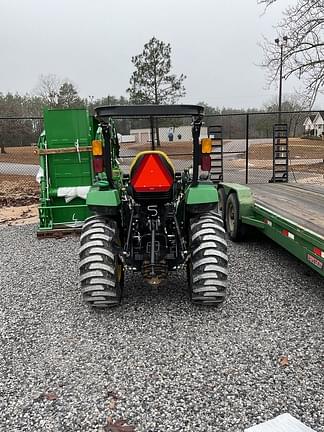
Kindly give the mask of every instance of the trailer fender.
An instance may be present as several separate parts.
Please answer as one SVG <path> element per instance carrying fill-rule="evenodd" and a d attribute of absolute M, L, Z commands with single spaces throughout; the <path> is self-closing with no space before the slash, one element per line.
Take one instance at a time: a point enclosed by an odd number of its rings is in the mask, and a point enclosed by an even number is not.
<path fill-rule="evenodd" d="M 226 200 L 231 193 L 235 193 L 238 201 L 239 207 L 239 218 L 242 219 L 242 217 L 249 217 L 253 216 L 254 199 L 251 191 L 249 187 L 242 185 L 234 183 L 222 183 L 218 185 L 218 189 L 222 188 L 225 193 Z"/>

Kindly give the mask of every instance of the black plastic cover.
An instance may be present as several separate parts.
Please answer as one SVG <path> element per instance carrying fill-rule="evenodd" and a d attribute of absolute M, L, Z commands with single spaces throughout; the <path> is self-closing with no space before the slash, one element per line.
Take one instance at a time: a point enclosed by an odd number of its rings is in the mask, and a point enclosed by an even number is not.
<path fill-rule="evenodd" d="M 193 116 L 198 117 L 204 115 L 204 107 L 197 105 L 129 105 L 119 106 L 103 106 L 95 108 L 95 112 L 98 120 L 105 120 L 110 117 L 120 118 L 133 117 L 149 118 L 152 117 L 164 117 L 187 116 Z"/>

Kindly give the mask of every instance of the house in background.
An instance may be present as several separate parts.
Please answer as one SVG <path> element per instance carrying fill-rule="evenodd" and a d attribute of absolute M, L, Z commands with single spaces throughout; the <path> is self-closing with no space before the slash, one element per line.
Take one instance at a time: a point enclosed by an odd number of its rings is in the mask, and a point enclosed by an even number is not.
<path fill-rule="evenodd" d="M 307 116 L 303 124 L 304 128 L 304 134 L 307 135 L 314 135 L 314 122 L 316 115 L 317 114 L 315 114 Z"/>
<path fill-rule="evenodd" d="M 324 111 L 321 111 L 317 113 L 313 122 L 314 128 L 314 134 L 315 136 L 319 136 L 324 135 Z"/>

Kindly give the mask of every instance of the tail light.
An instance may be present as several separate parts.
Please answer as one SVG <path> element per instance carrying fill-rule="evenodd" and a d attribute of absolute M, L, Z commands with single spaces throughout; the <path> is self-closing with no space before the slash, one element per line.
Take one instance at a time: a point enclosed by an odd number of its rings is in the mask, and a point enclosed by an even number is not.
<path fill-rule="evenodd" d="M 212 140 L 209 138 L 203 138 L 201 141 L 200 151 L 201 149 L 200 161 L 201 169 L 204 171 L 210 171 L 211 169 L 211 158 L 210 154 L 212 150 Z"/>
<path fill-rule="evenodd" d="M 210 154 L 203 154 L 202 153 L 200 162 L 202 171 L 210 171 L 211 169 L 211 158 Z"/>
<path fill-rule="evenodd" d="M 102 156 L 94 156 L 93 159 L 93 167 L 95 174 L 102 173 L 104 170 L 104 161 Z"/>
<path fill-rule="evenodd" d="M 93 163 L 93 167 L 95 174 L 102 173 L 104 170 L 103 148 L 103 146 L 102 141 L 98 140 L 93 140 L 92 143 L 92 149 Z"/>

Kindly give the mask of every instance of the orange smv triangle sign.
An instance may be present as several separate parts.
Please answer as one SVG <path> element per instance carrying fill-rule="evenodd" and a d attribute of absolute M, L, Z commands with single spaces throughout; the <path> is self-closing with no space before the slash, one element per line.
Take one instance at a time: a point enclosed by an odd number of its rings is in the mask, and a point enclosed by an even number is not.
<path fill-rule="evenodd" d="M 173 178 L 164 165 L 159 154 L 149 154 L 144 156 L 131 182 L 132 185 L 136 192 L 165 192 L 169 190 L 173 183 Z"/>

